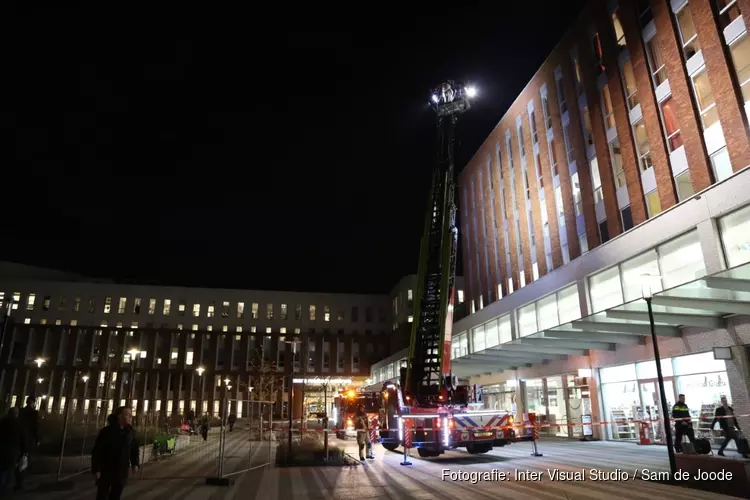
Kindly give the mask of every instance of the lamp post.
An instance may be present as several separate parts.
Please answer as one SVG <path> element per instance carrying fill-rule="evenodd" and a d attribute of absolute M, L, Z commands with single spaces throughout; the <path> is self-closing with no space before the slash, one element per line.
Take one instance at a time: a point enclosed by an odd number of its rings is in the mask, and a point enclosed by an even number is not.
<path fill-rule="evenodd" d="M 136 348 L 132 348 L 127 352 L 130 356 L 130 368 L 129 393 L 128 404 L 132 410 L 134 388 L 135 384 L 135 373 L 136 365 L 140 351 Z"/>
<path fill-rule="evenodd" d="M 203 377 L 205 370 L 204 366 L 200 366 L 195 369 L 200 379 L 200 396 L 198 399 L 200 406 L 198 410 L 200 412 L 199 415 L 203 415 L 203 400 L 205 392 L 204 390 L 205 380 Z"/>
<path fill-rule="evenodd" d="M 2 330 L 0 333 L 0 358 L 2 357 L 3 353 L 4 342 L 6 334 L 7 329 L 10 322 L 11 314 L 12 309 L 14 304 L 18 303 L 12 299 L 7 301 L 5 311 L 5 315 L 3 323 Z"/>
<path fill-rule="evenodd" d="M 37 367 L 37 371 L 36 380 L 37 384 L 41 384 L 45 380 L 41 375 L 41 369 L 46 361 L 44 358 L 38 357 L 33 361 Z M 36 386 L 35 386 L 32 397 L 32 401 L 34 402 L 34 406 L 36 407 Z"/>
<path fill-rule="evenodd" d="M 288 443 L 288 457 L 291 457 L 292 449 L 293 410 L 293 394 L 294 378 L 293 380 L 294 372 L 294 357 L 296 353 L 296 347 L 301 343 L 299 339 L 293 337 L 293 340 L 285 340 L 284 342 L 291 346 L 292 357 L 289 363 L 287 363 L 287 373 L 289 380 L 288 408 L 289 420 Z"/>
<path fill-rule="evenodd" d="M 645 274 L 641 276 L 642 295 L 647 305 L 652 342 L 657 373 L 658 384 L 662 409 L 662 416 L 664 424 L 665 438 L 668 453 L 670 469 L 671 474 L 670 479 L 674 480 L 676 472 L 676 462 L 672 439 L 671 426 L 669 410 L 664 387 L 664 381 L 661 366 L 661 361 L 657 338 L 655 332 L 655 325 L 652 306 L 652 299 L 651 280 L 661 278 L 657 275 L 653 275 Z"/>

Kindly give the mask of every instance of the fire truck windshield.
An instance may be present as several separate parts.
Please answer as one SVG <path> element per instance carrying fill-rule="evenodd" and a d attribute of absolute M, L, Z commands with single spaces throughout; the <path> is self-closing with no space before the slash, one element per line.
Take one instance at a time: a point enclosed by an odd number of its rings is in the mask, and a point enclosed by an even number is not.
<path fill-rule="evenodd" d="M 346 408 L 346 413 L 356 413 L 360 405 L 364 405 L 365 412 L 376 412 L 379 410 L 379 406 L 377 402 L 374 398 L 365 396 L 359 396 L 361 397 L 347 399 Z"/>

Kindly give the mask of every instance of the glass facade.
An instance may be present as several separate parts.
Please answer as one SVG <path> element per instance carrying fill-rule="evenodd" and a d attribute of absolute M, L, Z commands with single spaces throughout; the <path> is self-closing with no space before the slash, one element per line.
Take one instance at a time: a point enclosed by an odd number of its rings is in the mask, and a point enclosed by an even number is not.
<path fill-rule="evenodd" d="M 648 425 L 656 442 L 664 442 L 661 402 L 660 398 L 655 360 L 603 368 L 599 370 L 603 412 L 600 419 L 610 423 L 605 427 L 604 438 L 616 440 L 638 440 L 641 420 Z M 725 395 L 731 404 L 731 398 L 725 361 L 713 359 L 713 351 L 671 358 L 661 359 L 661 365 L 669 413 L 679 394 L 685 394 L 687 405 L 690 409 L 696 437 L 705 437 L 717 445 L 721 433 L 710 428 L 716 406 L 720 404 L 720 398 Z M 707 421 L 702 417 L 709 417 Z"/>

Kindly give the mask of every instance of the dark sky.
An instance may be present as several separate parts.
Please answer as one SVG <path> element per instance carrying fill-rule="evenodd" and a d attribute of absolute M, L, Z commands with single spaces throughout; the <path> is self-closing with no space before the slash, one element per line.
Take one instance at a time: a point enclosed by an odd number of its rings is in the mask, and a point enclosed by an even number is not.
<path fill-rule="evenodd" d="M 90 22 L 86 13 L 70 10 L 28 11 L 12 21 L 17 41 L 4 52 L 4 103 L 0 121 L 4 221 L 0 258 L 118 279 L 155 280 L 163 284 L 313 291 L 386 292 L 403 275 L 416 272 L 418 247 L 434 151 L 435 119 L 426 105 L 429 90 L 447 78 L 470 81 L 480 89 L 479 103 L 460 121 L 457 170 L 462 168 L 559 39 L 583 2 L 569 0 L 548 3 L 492 2 L 478 8 L 404 7 L 408 3 L 335 11 L 244 13 L 197 16 L 182 33 L 172 30 L 180 21 L 138 23 L 101 11 L 107 22 Z"/>

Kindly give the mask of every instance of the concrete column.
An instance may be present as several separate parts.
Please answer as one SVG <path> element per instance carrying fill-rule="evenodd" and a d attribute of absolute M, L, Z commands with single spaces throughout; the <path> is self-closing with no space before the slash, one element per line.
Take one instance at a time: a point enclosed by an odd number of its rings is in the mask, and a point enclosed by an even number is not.
<path fill-rule="evenodd" d="M 717 220 L 712 218 L 701 222 L 697 225 L 697 229 L 706 270 L 707 275 L 715 274 L 726 269 L 726 264 L 721 243 L 720 233 L 718 227 Z"/>
<path fill-rule="evenodd" d="M 588 316 L 590 310 L 588 296 L 588 289 L 585 277 L 584 279 L 578 280 L 577 284 L 579 300 L 579 304 L 582 318 Z"/>
<path fill-rule="evenodd" d="M 750 414 L 750 359 L 747 345 L 741 345 L 741 340 L 738 329 L 747 330 L 750 326 L 750 316 L 738 316 L 727 321 L 727 329 L 737 345 L 731 346 L 732 359 L 725 362 L 727 371 L 729 388 L 731 395 L 731 405 L 737 415 L 745 415 Z M 750 429 L 750 417 L 738 417 L 739 424 L 742 429 Z"/>

